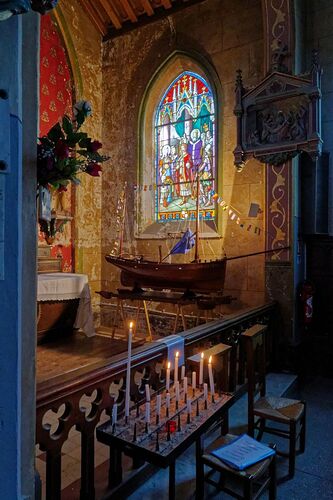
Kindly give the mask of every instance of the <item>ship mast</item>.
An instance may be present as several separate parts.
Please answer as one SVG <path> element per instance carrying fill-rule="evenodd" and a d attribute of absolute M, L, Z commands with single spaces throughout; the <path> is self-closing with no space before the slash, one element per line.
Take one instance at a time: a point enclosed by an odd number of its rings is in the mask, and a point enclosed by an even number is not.
<path fill-rule="evenodd" d="M 196 234 L 195 241 L 195 256 L 194 260 L 195 262 L 199 262 L 199 190 L 200 186 L 199 177 L 199 173 L 197 169 L 197 174 L 196 185 L 197 183 L 196 190 L 196 225 L 195 236 Z"/>
<path fill-rule="evenodd" d="M 119 249 L 119 256 L 121 256 L 123 251 L 124 236 L 125 228 L 126 205 L 126 188 L 127 184 L 126 182 L 124 187 L 123 194 L 123 209 L 121 225 L 121 230 L 119 240 L 120 238 Z"/>

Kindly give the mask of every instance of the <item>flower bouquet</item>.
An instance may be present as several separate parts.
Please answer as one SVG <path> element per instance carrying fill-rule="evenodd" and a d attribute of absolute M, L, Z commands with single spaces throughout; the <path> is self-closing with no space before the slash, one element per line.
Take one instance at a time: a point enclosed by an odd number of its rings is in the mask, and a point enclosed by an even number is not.
<path fill-rule="evenodd" d="M 91 139 L 88 134 L 80 130 L 86 119 L 91 113 L 91 104 L 87 101 L 80 101 L 74 105 L 74 117 L 72 121 L 66 114 L 63 118 L 62 122 L 54 125 L 45 136 L 39 138 L 37 154 L 37 179 L 39 187 L 53 188 L 58 191 L 66 190 L 69 183 L 79 184 L 80 181 L 77 175 L 83 172 L 95 177 L 99 176 L 102 169 L 100 164 L 110 158 L 99 153 L 102 145 L 99 141 Z"/>

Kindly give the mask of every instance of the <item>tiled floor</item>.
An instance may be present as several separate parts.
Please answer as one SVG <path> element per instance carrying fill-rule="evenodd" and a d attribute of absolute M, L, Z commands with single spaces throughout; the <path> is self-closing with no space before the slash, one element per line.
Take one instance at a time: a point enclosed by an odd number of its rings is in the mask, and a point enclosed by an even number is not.
<path fill-rule="evenodd" d="M 307 441 L 306 452 L 296 457 L 296 474 L 293 480 L 282 482 L 278 488 L 278 500 L 333 500 L 333 379 L 325 379 L 319 377 L 308 380 L 301 388 L 294 389 L 287 395 L 304 399 L 308 402 L 307 429 Z M 70 439 L 63 445 L 62 470 L 62 500 L 75 500 L 79 498 L 80 457 L 80 434 L 73 428 L 70 433 Z M 177 461 L 177 499 L 185 500 L 193 498 L 195 487 L 195 460 L 193 446 Z M 168 471 L 161 470 L 156 474 L 129 497 L 130 500 L 163 500 L 168 498 Z M 97 499 L 102 499 L 107 482 L 108 449 L 103 445 L 96 442 L 96 493 Z M 234 430 L 242 432 L 246 421 L 246 399 L 239 401 L 232 409 L 230 420 Z M 275 377 L 270 375 L 268 379 L 268 390 L 271 394 L 280 395 L 293 380 L 292 376 L 280 375 Z M 45 498 L 45 455 L 38 450 L 36 464 L 43 483 L 43 498 Z M 278 478 L 283 479 L 287 473 L 287 467 L 285 459 L 278 459 Z M 221 494 L 216 492 L 212 487 L 206 486 L 206 499 L 221 499 Z M 267 435 L 266 442 L 276 441 L 275 437 Z M 223 494 L 223 499 L 232 498 Z M 101 421 L 108 420 L 105 415 Z"/>

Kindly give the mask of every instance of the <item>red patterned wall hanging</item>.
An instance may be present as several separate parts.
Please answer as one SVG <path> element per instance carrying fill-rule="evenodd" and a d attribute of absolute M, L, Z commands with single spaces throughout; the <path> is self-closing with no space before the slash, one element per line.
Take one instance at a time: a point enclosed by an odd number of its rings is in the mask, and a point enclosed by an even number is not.
<path fill-rule="evenodd" d="M 50 15 L 46 15 L 41 18 L 40 43 L 40 119 L 39 136 L 46 135 L 50 128 L 65 114 L 72 115 L 73 99 L 73 81 L 65 47 L 56 24 L 52 19 Z M 63 232 L 57 234 L 56 238 L 51 250 L 52 257 L 62 256 L 63 271 L 70 272 L 73 270 L 73 239 L 72 214 L 74 211 L 73 199 L 74 195 L 70 187 L 66 193 L 62 193 L 53 197 L 53 207 L 56 211 L 57 218 L 62 219 L 66 219 L 69 221 L 62 226 Z M 45 242 L 41 233 L 39 236 L 40 243 Z"/>

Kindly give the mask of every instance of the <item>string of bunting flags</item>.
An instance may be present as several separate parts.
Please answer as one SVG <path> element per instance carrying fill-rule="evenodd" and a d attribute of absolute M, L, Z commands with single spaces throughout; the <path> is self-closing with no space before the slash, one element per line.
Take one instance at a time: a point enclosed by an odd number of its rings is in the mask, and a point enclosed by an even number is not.
<path fill-rule="evenodd" d="M 241 228 L 246 228 L 247 231 L 254 231 L 254 234 L 260 235 L 262 231 L 261 227 L 251 224 L 247 224 L 243 222 L 239 216 L 239 212 L 233 207 L 224 200 L 222 196 L 215 192 L 213 192 L 212 199 L 214 199 L 217 204 L 220 205 L 223 211 L 227 211 L 228 216 L 230 220 L 235 221 L 237 225 Z M 153 184 L 148 184 L 150 185 L 142 184 L 133 184 L 133 189 L 136 191 L 155 191 L 161 185 Z"/>
<path fill-rule="evenodd" d="M 241 229 L 245 229 L 248 231 L 252 231 L 258 236 L 263 232 L 262 228 L 256 225 L 250 223 L 244 222 L 240 216 L 240 212 L 235 208 L 231 205 L 227 203 L 225 199 L 216 192 L 212 192 L 212 200 L 214 200 L 216 204 L 220 206 L 224 212 L 226 212 L 229 219 L 237 224 Z M 120 215 L 123 209 L 126 193 L 125 195 L 126 187 L 131 188 L 135 191 L 142 191 L 146 192 L 149 191 L 151 192 L 162 186 L 155 183 L 147 185 L 148 184 L 137 184 L 135 183 L 131 184 L 127 182 L 125 188 L 122 192 L 118 200 L 116 211 L 116 226 L 117 240 L 121 231 L 121 217 Z M 183 213 L 187 211 L 183 209 Z"/>
<path fill-rule="evenodd" d="M 223 211 L 227 211 L 228 215 L 230 219 L 231 220 L 235 221 L 237 225 L 241 228 L 245 228 L 246 226 L 247 231 L 249 231 L 253 229 L 255 234 L 260 235 L 260 234 L 262 230 L 259 226 L 257 226 L 250 224 L 245 224 L 241 219 L 238 214 L 234 211 L 235 209 L 229 205 L 227 203 L 222 197 L 217 194 L 219 193 L 214 193 L 212 197 L 216 202 L 217 204 L 221 206 Z"/>

